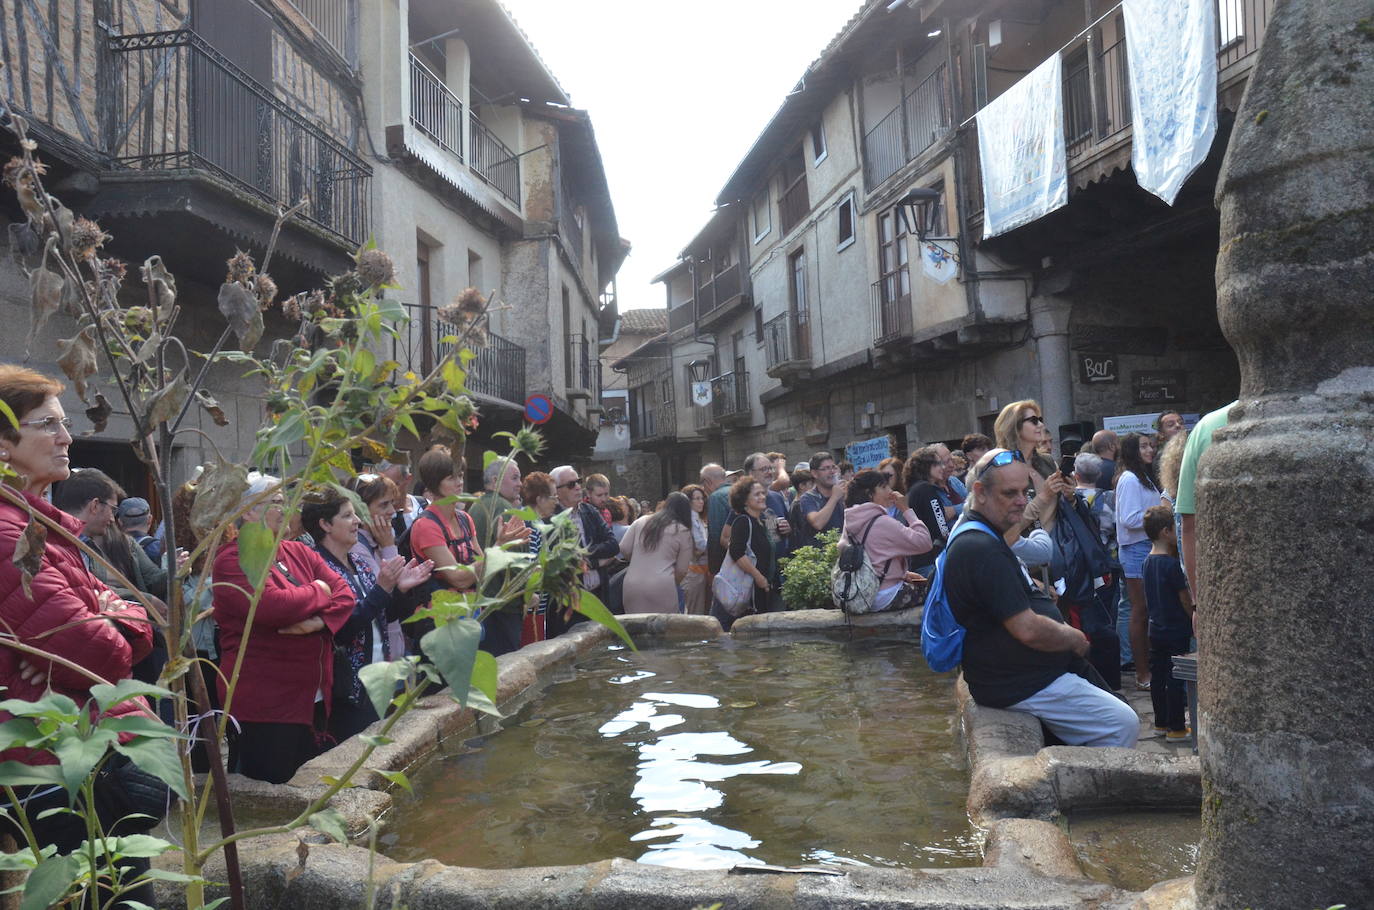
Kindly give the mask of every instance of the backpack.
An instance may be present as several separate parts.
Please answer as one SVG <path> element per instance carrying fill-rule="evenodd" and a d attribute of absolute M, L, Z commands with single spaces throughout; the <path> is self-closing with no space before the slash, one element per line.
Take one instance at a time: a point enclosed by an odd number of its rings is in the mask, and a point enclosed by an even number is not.
<path fill-rule="evenodd" d="M 874 517 L 865 528 L 862 539 L 857 541 L 849 534 L 850 545 L 841 552 L 831 574 L 831 588 L 833 604 L 847 614 L 858 615 L 873 612 L 875 599 L 881 580 L 881 575 L 873 565 L 865 550 L 866 539 L 878 519 L 885 516 L 881 514 Z"/>
<path fill-rule="evenodd" d="M 447 525 L 436 515 L 427 509 L 418 514 L 415 520 L 396 540 L 395 544 L 399 553 L 408 562 L 415 557 L 410 540 L 415 523 L 424 517 L 441 526 L 446 544 L 458 559 L 458 548 L 462 548 L 462 552 L 470 558 L 471 554 L 470 542 L 474 535 L 475 527 L 467 513 L 460 511 L 455 512 L 462 536 L 458 539 L 451 538 Z"/>
<path fill-rule="evenodd" d="M 966 631 L 954 617 L 944 587 L 943 569 L 954 539 L 966 530 L 976 529 L 995 537 L 1001 536 L 985 524 L 974 520 L 967 520 L 957 525 L 951 533 L 945 548 L 936 559 L 934 574 L 930 581 L 922 617 L 921 642 L 923 655 L 930 669 L 936 672 L 946 672 L 957 668 L 962 661 L 962 647 Z"/>
<path fill-rule="evenodd" d="M 1059 518 L 1050 531 L 1055 544 L 1055 555 L 1051 562 L 1051 572 L 1054 577 L 1063 579 L 1064 585 L 1063 597 L 1075 604 L 1087 604 L 1092 600 L 1094 591 L 1105 582 L 1100 580 L 1112 573 L 1112 561 L 1096 529 L 1096 521 L 1086 503 L 1075 494 L 1071 502 L 1060 501 Z"/>

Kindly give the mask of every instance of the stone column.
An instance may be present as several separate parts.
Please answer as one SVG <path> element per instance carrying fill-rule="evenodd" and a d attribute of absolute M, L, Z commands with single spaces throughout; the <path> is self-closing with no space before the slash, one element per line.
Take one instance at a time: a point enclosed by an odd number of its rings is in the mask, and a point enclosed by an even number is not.
<path fill-rule="evenodd" d="M 1281 0 L 1272 16 L 1233 134 L 1218 187 L 1221 227 L 1217 277 L 1219 320 L 1240 361 L 1241 402 L 1201 463 L 1197 521 L 1199 536 L 1200 747 L 1204 779 L 1203 842 L 1196 882 L 1201 908 L 1325 908 L 1335 903 L 1364 904 L 1374 892 L 1374 493 L 1374 184 L 1370 177 L 1374 132 L 1374 33 L 1368 0 Z"/>
<path fill-rule="evenodd" d="M 1041 380 L 1041 393 L 1039 401 L 1051 434 L 1056 434 L 1055 442 L 1058 446 L 1057 427 L 1074 419 L 1070 354 L 1069 326 L 1072 304 L 1067 298 L 1050 294 L 1044 294 L 1031 297 L 1029 304 L 1032 335 L 1035 339 Z"/>

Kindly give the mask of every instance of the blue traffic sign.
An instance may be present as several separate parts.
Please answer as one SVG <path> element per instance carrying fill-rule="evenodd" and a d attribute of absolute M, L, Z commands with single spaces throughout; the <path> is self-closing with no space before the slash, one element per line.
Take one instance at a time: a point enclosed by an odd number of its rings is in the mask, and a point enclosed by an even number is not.
<path fill-rule="evenodd" d="M 524 413 L 525 419 L 533 424 L 543 424 L 551 418 L 553 409 L 551 400 L 547 396 L 539 394 L 533 394 L 526 399 Z"/>

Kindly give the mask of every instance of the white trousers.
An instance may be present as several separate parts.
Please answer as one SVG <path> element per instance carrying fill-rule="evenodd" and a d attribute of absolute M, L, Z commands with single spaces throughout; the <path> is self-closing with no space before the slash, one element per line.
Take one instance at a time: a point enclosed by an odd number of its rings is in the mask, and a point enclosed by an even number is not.
<path fill-rule="evenodd" d="M 1069 745 L 1134 747 L 1139 737 L 1139 719 L 1134 709 L 1114 695 L 1095 686 L 1078 675 L 1067 672 L 1039 692 L 1013 705 L 1007 709 L 1032 714 L 1041 720 L 1060 739 Z"/>

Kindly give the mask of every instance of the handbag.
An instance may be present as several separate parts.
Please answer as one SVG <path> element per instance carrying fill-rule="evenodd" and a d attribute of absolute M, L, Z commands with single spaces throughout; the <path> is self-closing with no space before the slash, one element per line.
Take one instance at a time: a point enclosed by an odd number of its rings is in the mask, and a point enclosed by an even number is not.
<path fill-rule="evenodd" d="M 122 753 L 110 756 L 98 772 L 94 784 L 94 800 L 98 818 L 108 834 L 120 836 L 147 832 L 158 825 L 167 813 L 171 800 L 171 789 L 160 778 L 142 769 Z"/>
<path fill-rule="evenodd" d="M 736 618 L 754 613 L 753 601 L 754 579 L 738 565 L 733 557 L 727 552 L 720 570 L 713 579 L 712 586 L 713 595 L 727 614 Z M 753 561 L 755 557 L 751 547 L 753 520 L 749 519 L 749 535 L 746 542 L 745 554 Z"/>

